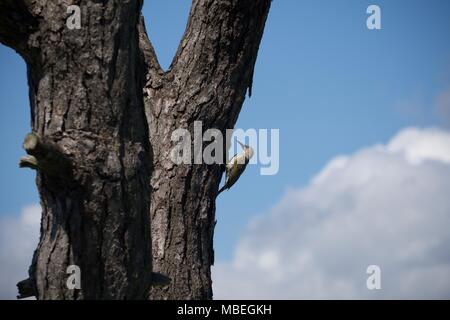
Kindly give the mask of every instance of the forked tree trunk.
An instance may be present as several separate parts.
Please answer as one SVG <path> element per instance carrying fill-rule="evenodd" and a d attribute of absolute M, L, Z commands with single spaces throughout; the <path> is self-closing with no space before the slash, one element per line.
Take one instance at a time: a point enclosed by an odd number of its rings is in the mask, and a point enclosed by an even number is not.
<path fill-rule="evenodd" d="M 172 132 L 179 128 L 193 129 L 194 121 L 202 121 L 203 130 L 233 128 L 251 82 L 259 45 L 271 0 L 193 0 L 187 28 L 171 66 L 167 71 L 162 71 L 146 34 L 139 1 L 81 1 L 82 29 L 69 30 L 66 25 L 67 7 L 73 1 L 17 0 L 1 0 L 0 5 L 0 41 L 18 51 L 27 62 L 33 134 L 27 136 L 24 146 L 29 156 L 22 159 L 21 165 L 37 169 L 37 181 L 42 207 L 41 237 L 30 268 L 30 278 L 19 285 L 23 296 L 35 295 L 40 299 L 212 299 L 210 268 L 214 261 L 213 236 L 215 221 L 215 199 L 223 168 L 218 165 L 176 165 L 170 158 Z M 66 287 L 66 269 L 71 264 L 81 268 L 81 291 Z M 150 288 L 153 270 L 171 278 L 170 285 Z"/>

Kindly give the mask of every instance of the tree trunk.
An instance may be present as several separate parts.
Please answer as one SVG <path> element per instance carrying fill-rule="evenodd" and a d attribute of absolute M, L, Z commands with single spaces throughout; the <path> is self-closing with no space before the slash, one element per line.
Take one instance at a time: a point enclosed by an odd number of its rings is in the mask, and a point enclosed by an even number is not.
<path fill-rule="evenodd" d="M 215 221 L 215 198 L 223 170 L 222 166 L 201 164 L 177 165 L 170 160 L 170 151 L 174 145 L 170 134 L 177 128 L 187 128 L 193 133 L 194 121 L 202 121 L 203 130 L 233 128 L 251 82 L 259 45 L 271 0 L 193 0 L 187 28 L 171 66 L 166 72 L 161 69 L 145 30 L 140 1 L 86 1 L 81 4 L 82 29 L 69 30 L 66 25 L 68 4 L 63 1 L 3 0 L 0 4 L 0 42 L 16 49 L 27 61 L 33 134 L 27 136 L 24 146 L 29 156 L 21 159 L 21 165 L 37 169 L 37 181 L 42 207 L 41 237 L 30 268 L 30 278 L 20 284 L 22 296 L 35 295 L 40 299 L 212 299 L 210 268 L 214 261 L 213 236 Z M 66 285 L 68 265 L 78 265 L 81 270 L 81 290 L 71 290 Z M 150 288 L 153 250 L 153 270 L 168 276 L 171 280 L 169 285 Z"/>
<path fill-rule="evenodd" d="M 1 13 L 13 18 L 18 11 L 33 22 L 27 36 L 13 37 L 14 27 L 9 28 L 10 43 L 22 54 L 27 62 L 32 124 L 35 142 L 28 146 L 24 142 L 27 152 L 37 160 L 37 181 L 42 207 L 41 235 L 30 272 L 31 286 L 38 299 L 99 299 L 106 298 L 129 299 L 145 298 L 150 284 L 151 264 L 149 204 L 151 163 L 151 154 L 148 139 L 148 130 L 144 115 L 138 34 L 135 26 L 141 12 L 136 0 L 121 4 L 114 2 L 87 2 L 82 8 L 83 29 L 70 31 L 66 26 L 67 4 L 61 1 L 20 2 L 13 0 L 2 3 L 11 10 L 2 9 Z M 81 270 L 81 290 L 70 290 L 66 285 L 67 277 L 66 270 L 69 265 L 77 265 Z M 55 158 L 64 158 L 70 166 L 59 166 Z M 3 28 L 0 39 L 5 39 Z"/>

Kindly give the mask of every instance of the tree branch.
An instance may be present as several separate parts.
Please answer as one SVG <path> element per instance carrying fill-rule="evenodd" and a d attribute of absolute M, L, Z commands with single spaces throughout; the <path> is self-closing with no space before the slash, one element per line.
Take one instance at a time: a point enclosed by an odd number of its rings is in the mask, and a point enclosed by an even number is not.
<path fill-rule="evenodd" d="M 193 73 L 206 75 L 206 82 L 215 87 L 225 79 L 235 82 L 237 88 L 243 83 L 245 88 L 251 89 L 254 66 L 266 19 L 270 8 L 271 0 L 193 0 L 187 27 L 171 66 L 176 77 L 188 76 Z M 185 79 L 185 86 L 189 83 L 189 79 Z"/>
<path fill-rule="evenodd" d="M 27 41 L 29 36 L 37 26 L 37 21 L 30 12 L 27 7 L 24 0 L 2 0 L 0 3 L 0 42 L 16 50 L 23 56 L 27 56 Z"/>
<path fill-rule="evenodd" d="M 50 175 L 55 176 L 63 177 L 67 178 L 70 174 L 70 163 L 68 159 L 57 146 L 57 145 L 45 139 L 40 138 L 36 133 L 30 133 L 24 138 L 23 147 L 29 155 L 21 158 L 20 161 L 19 166 L 23 168 L 26 167 L 38 170 L 38 169 Z"/>
<path fill-rule="evenodd" d="M 19 294 L 16 299 L 22 299 L 34 296 L 36 296 L 36 289 L 34 280 L 30 278 L 21 281 L 17 283 L 18 290 Z"/>
<path fill-rule="evenodd" d="M 33 156 L 29 155 L 20 158 L 19 165 L 20 168 L 28 168 L 36 170 L 39 168 L 38 162 L 36 158 Z"/>
<path fill-rule="evenodd" d="M 171 133 L 178 128 L 187 128 L 193 137 L 195 133 L 195 121 L 201 121 L 203 132 L 211 128 L 223 130 L 234 127 L 245 98 L 246 91 L 250 86 L 258 49 L 271 0 L 194 0 L 185 32 L 170 68 L 162 77 L 161 86 L 146 85 L 144 99 L 150 139 L 153 155 L 154 174 L 151 180 L 151 212 L 153 255 L 153 270 L 169 276 L 173 280 L 164 287 L 152 286 L 150 295 L 151 299 L 212 299 L 211 266 L 214 262 L 213 237 L 215 222 L 215 198 L 222 173 L 222 167 L 214 165 L 174 165 L 167 150 L 172 149 Z"/>

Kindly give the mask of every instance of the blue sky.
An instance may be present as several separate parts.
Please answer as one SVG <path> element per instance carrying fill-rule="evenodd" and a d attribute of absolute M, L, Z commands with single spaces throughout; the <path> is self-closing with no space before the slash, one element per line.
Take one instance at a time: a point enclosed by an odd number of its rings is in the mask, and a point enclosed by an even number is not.
<path fill-rule="evenodd" d="M 312 177 L 318 173 L 330 159 L 341 154 L 348 154 L 367 146 L 386 142 L 401 129 L 409 126 L 426 127 L 443 125 L 432 107 L 437 95 L 450 86 L 450 1 L 442 0 L 392 1 L 274 0 L 259 53 L 254 79 L 253 96 L 245 102 L 237 124 L 238 128 L 280 128 L 280 171 L 275 176 L 260 176 L 258 166 L 251 166 L 232 189 L 218 197 L 215 243 L 216 261 L 230 260 L 237 242 L 252 218 L 269 211 L 290 188 L 297 188 L 307 185 Z M 18 160 L 24 153 L 20 146 L 24 136 L 30 129 L 30 117 L 26 78 L 26 68 L 21 58 L 11 49 L 0 45 L 0 134 L 3 143 L 0 155 L 0 215 L 18 215 L 22 207 L 38 202 L 33 171 L 18 168 Z M 168 0 L 164 1 L 146 1 L 143 11 L 149 35 L 163 67 L 168 67 L 175 52 L 184 29 L 190 4 L 189 1 Z M 380 5 L 382 14 L 382 30 L 371 31 L 366 28 L 366 9 L 370 3 Z"/>

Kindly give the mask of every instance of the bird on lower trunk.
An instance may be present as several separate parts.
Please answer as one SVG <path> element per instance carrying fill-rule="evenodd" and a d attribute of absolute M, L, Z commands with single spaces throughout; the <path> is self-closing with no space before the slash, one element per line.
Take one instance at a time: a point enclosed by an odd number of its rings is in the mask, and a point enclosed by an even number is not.
<path fill-rule="evenodd" d="M 243 152 L 239 154 L 234 155 L 226 165 L 226 174 L 225 183 L 223 187 L 218 191 L 217 195 L 218 195 L 225 190 L 227 190 L 233 186 L 239 178 L 244 171 L 251 158 L 253 157 L 254 151 L 252 148 L 237 141 L 242 148 L 243 148 Z"/>

